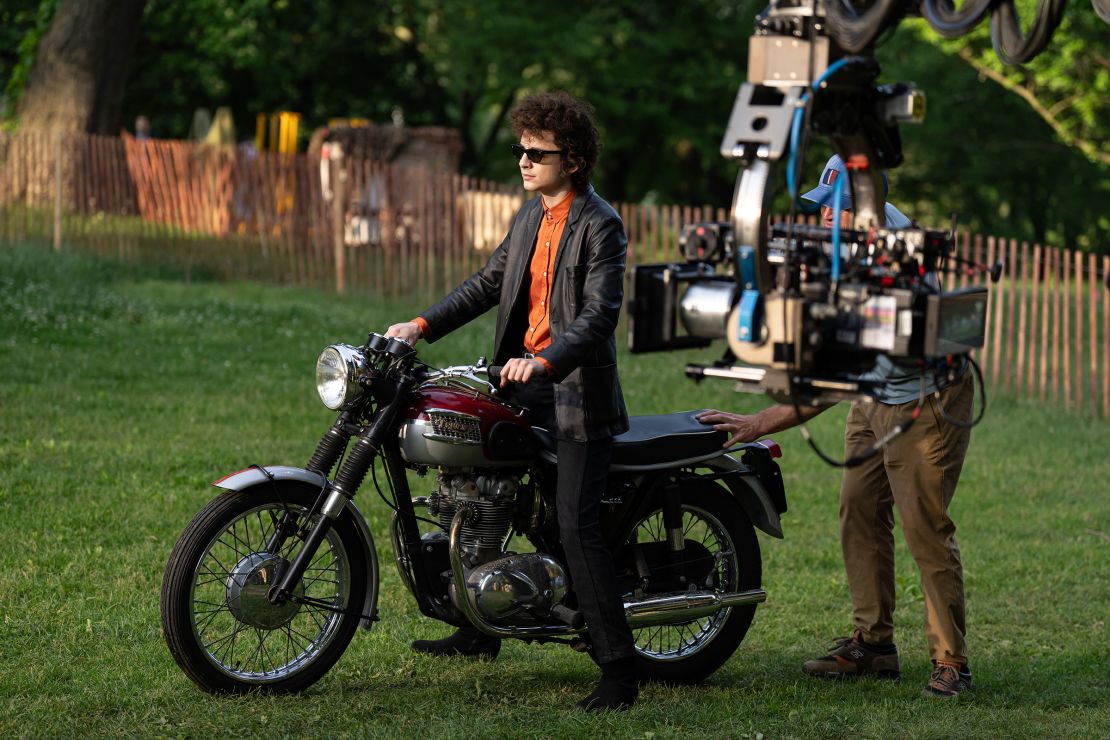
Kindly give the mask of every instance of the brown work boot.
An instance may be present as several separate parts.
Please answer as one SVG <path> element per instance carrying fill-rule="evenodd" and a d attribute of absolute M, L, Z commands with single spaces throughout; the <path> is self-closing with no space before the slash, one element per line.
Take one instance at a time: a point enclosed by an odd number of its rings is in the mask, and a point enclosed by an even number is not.
<path fill-rule="evenodd" d="M 885 645 L 871 645 L 862 641 L 860 632 L 856 631 L 851 637 L 837 638 L 834 647 L 826 656 L 805 662 L 802 668 L 806 674 L 826 678 L 839 678 L 869 675 L 890 679 L 898 679 L 900 675 L 900 667 L 896 649 L 893 643 Z"/>
<path fill-rule="evenodd" d="M 956 663 L 941 661 L 934 661 L 934 668 L 931 679 L 922 692 L 925 697 L 947 699 L 954 698 L 972 688 L 972 679 L 970 670 L 967 666 Z"/>

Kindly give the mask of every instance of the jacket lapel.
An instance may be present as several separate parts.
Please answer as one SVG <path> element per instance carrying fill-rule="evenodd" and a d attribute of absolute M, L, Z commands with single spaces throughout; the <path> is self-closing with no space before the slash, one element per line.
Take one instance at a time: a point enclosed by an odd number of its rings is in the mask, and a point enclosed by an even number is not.
<path fill-rule="evenodd" d="M 566 259 L 567 247 L 571 242 L 571 236 L 576 228 L 576 223 L 583 213 L 586 203 L 594 194 L 594 188 L 588 184 L 585 190 L 575 195 L 557 251 L 553 268 L 552 286 L 562 272 L 561 268 Z M 579 256 L 577 254 L 571 259 L 578 260 Z"/>
<path fill-rule="evenodd" d="M 512 235 L 511 247 L 506 266 L 504 281 L 510 292 L 507 294 L 503 291 L 502 295 L 510 298 L 509 306 L 515 305 L 521 291 L 523 274 L 529 262 L 538 229 L 539 220 L 542 214 L 542 205 L 538 197 L 528 202 L 525 207 L 529 209 Z"/>
<path fill-rule="evenodd" d="M 530 260 L 533 245 L 538 229 L 539 219 L 542 214 L 542 207 L 538 198 L 526 202 L 510 236 L 510 246 L 503 277 L 495 336 L 494 352 L 495 362 L 504 362 L 508 357 L 508 349 L 505 345 L 505 333 L 516 306 L 521 298 L 524 272 Z"/>

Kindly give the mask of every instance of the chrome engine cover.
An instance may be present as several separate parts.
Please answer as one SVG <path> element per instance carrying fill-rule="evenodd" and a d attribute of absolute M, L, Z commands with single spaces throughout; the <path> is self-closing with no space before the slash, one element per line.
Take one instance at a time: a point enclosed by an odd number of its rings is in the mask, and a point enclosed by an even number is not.
<path fill-rule="evenodd" d="M 467 610 L 461 605 L 462 587 L 482 617 L 490 622 L 508 625 L 546 624 L 552 607 L 561 603 L 567 592 L 568 580 L 564 567 L 552 556 L 540 553 L 511 554 L 504 551 L 512 524 L 514 504 L 521 482 L 517 475 L 485 470 L 445 471 L 438 473 L 436 489 L 428 500 L 429 513 L 438 517 L 445 531 L 449 529 L 457 513 L 465 506 L 469 517 L 459 530 L 457 545 L 464 572 L 463 585 L 452 579 L 447 591 L 451 602 L 464 615 Z"/>
<path fill-rule="evenodd" d="M 563 600 L 567 590 L 567 577 L 562 565 L 551 556 L 540 553 L 512 554 L 477 567 L 467 572 L 466 587 L 474 596 L 474 601 L 481 615 L 492 622 L 519 624 L 546 622 L 544 615 Z M 452 597 L 457 599 L 458 594 L 453 592 Z"/>

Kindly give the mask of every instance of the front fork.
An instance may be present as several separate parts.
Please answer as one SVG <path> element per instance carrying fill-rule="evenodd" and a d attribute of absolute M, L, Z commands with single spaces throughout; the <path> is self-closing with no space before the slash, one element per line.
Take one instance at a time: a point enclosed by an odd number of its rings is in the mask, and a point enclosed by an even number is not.
<path fill-rule="evenodd" d="M 396 416 L 405 401 L 405 394 L 398 391 L 389 403 L 380 408 L 372 423 L 355 445 L 337 473 L 334 481 L 327 489 L 327 495 L 320 510 L 322 515 L 308 533 L 303 546 L 290 566 L 282 572 L 278 580 L 266 593 L 271 604 L 279 605 L 287 601 L 315 556 L 316 552 L 333 525 L 357 490 L 373 464 L 388 431 L 393 429 Z M 325 476 L 346 444 L 341 421 L 330 429 L 318 447 L 309 464 L 309 468 L 326 467 Z M 275 538 L 282 536 L 287 527 L 283 526 L 275 534 Z"/>

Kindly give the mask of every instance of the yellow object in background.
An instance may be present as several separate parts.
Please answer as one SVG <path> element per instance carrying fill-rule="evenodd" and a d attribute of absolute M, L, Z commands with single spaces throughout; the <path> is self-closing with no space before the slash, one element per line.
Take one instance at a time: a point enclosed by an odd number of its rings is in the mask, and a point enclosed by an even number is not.
<path fill-rule="evenodd" d="M 259 151 L 268 151 L 285 154 L 295 154 L 297 150 L 298 133 L 301 114 L 282 110 L 281 112 L 269 114 L 259 113 L 256 118 L 256 146 Z M 279 175 L 275 183 L 275 200 L 277 213 L 282 214 L 292 212 L 294 205 L 294 181 L 292 172 L 285 172 Z M 275 230 L 280 231 L 281 227 L 275 224 Z"/>
<path fill-rule="evenodd" d="M 328 128 L 342 128 L 346 127 L 353 128 L 359 128 L 366 127 L 370 125 L 369 119 L 363 118 L 333 118 L 328 121 Z"/>
<path fill-rule="evenodd" d="M 297 153 L 297 140 L 301 116 L 298 112 L 282 111 L 277 113 L 267 114 L 261 113 L 256 116 L 256 146 L 261 152 L 265 150 L 282 153 Z"/>

